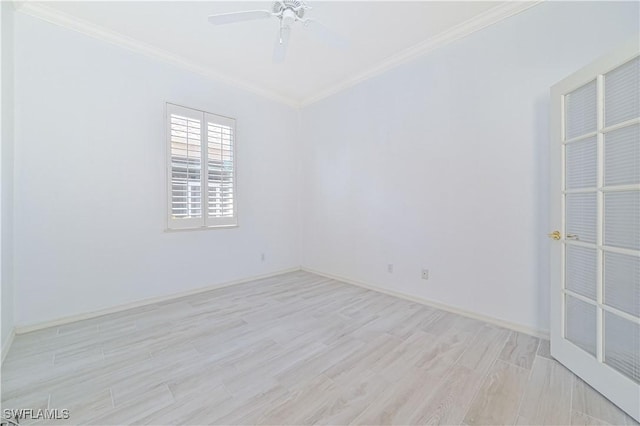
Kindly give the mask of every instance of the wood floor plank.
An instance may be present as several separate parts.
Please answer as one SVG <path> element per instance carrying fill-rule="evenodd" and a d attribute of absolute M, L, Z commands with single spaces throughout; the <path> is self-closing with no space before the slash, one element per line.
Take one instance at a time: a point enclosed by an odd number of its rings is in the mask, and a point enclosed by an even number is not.
<path fill-rule="evenodd" d="M 352 371 L 350 374 L 342 376 L 334 380 L 337 389 L 330 399 L 330 403 L 322 407 L 313 415 L 314 423 L 328 425 L 347 425 L 354 421 L 376 398 L 384 393 L 388 389 L 391 384 L 374 372 L 368 370 L 366 371 Z"/>
<path fill-rule="evenodd" d="M 414 365 L 420 368 L 426 369 L 433 372 L 443 373 L 445 368 L 457 362 L 468 347 L 473 336 L 471 332 L 465 331 L 451 331 L 438 336 L 431 336 L 430 344 L 424 348 L 421 354 L 417 359 Z"/>
<path fill-rule="evenodd" d="M 590 426 L 606 426 L 610 425 L 610 424 L 598 419 L 592 417 L 580 412 L 572 411 L 571 416 L 571 425 Z"/>
<path fill-rule="evenodd" d="M 391 382 L 395 382 L 403 378 L 409 370 L 414 370 L 414 366 L 429 353 L 434 340 L 434 337 L 417 329 L 405 340 L 392 351 L 379 359 L 378 362 L 370 364 L 370 368 L 384 377 Z M 438 363 L 434 363 L 432 374 L 437 374 L 435 366 Z"/>
<path fill-rule="evenodd" d="M 637 422 L 609 401 L 602 395 L 578 377 L 573 376 L 572 409 L 576 411 L 583 413 L 598 420 L 615 425 L 637 425 Z"/>
<path fill-rule="evenodd" d="M 142 419 L 151 414 L 162 409 L 167 406 L 173 404 L 175 401 L 169 389 L 166 385 L 159 385 L 141 394 L 136 396 L 125 402 L 120 406 L 109 410 L 101 415 L 97 416 L 93 413 L 89 416 L 93 417 L 87 421 L 86 424 L 93 425 L 103 425 L 132 424 L 137 423 Z M 77 416 L 77 412 L 70 412 L 70 416 Z M 80 422 L 85 424 L 85 421 Z"/>
<path fill-rule="evenodd" d="M 324 371 L 325 375 L 335 381 L 339 380 L 344 376 L 354 377 L 358 373 L 364 373 L 370 370 L 372 366 L 377 364 L 381 358 L 386 356 L 402 343 L 402 340 L 394 336 L 387 334 L 381 334 L 375 339 L 365 344 L 359 351 L 352 353 L 341 361 Z"/>
<path fill-rule="evenodd" d="M 404 376 L 402 380 L 398 380 L 368 406 L 358 417 L 353 420 L 352 424 L 359 425 L 380 425 L 407 424 L 409 417 L 413 412 L 417 403 L 427 398 L 431 395 L 439 379 L 425 370 L 415 368 Z"/>
<path fill-rule="evenodd" d="M 572 373 L 559 363 L 557 361 L 542 357 L 535 357 L 531 374 L 520 409 L 519 415 L 533 424 L 544 425 L 570 424 L 570 416 L 572 384 Z"/>
<path fill-rule="evenodd" d="M 187 424 L 446 424 L 515 423 L 633 424 L 632 420 L 611 403 L 548 357 L 548 343 L 476 320 L 300 271 L 227 287 L 17 336 L 2 366 L 2 408 L 69 408 L 71 419 L 56 424 L 145 424 L 164 425 Z"/>
<path fill-rule="evenodd" d="M 256 425 L 259 419 L 269 408 L 283 403 L 289 398 L 291 393 L 285 388 L 279 385 L 276 385 L 266 391 L 249 398 L 243 397 L 235 397 L 225 405 L 224 409 L 219 410 L 216 416 L 211 419 L 211 424 L 234 425 Z"/>
<path fill-rule="evenodd" d="M 90 417 L 94 417 L 106 414 L 114 408 L 111 392 L 107 389 L 98 392 L 75 398 L 73 403 L 69 403 L 61 404 L 52 398 L 50 402 L 50 407 L 63 407 L 69 410 L 70 417 L 67 419 L 61 419 L 49 422 L 47 423 L 54 425 L 74 425 L 78 424 L 78 419 L 85 419 Z"/>
<path fill-rule="evenodd" d="M 345 338 L 328 347 L 325 351 L 318 353 L 312 357 L 298 361 L 279 373 L 275 375 L 275 379 L 284 386 L 291 389 L 299 385 L 301 380 L 312 378 L 336 365 L 346 358 L 352 353 L 363 347 L 364 343 L 358 340 Z"/>
<path fill-rule="evenodd" d="M 408 424 L 448 425 L 461 424 L 472 401 L 483 381 L 483 376 L 465 367 L 458 365 L 454 365 L 443 376 L 429 397 L 418 402 L 413 412 L 408 419 Z"/>
<path fill-rule="evenodd" d="M 529 371 L 501 360 L 496 360 L 494 365 L 489 372 L 464 419 L 465 423 L 470 426 L 475 425 L 483 425 L 512 424 L 517 420 L 518 409 L 529 375 Z"/>
<path fill-rule="evenodd" d="M 500 359 L 526 369 L 531 369 L 539 344 L 539 339 L 535 337 L 526 335 L 512 330 L 502 351 L 499 356 Z"/>
<path fill-rule="evenodd" d="M 543 357 L 550 359 L 552 359 L 550 351 L 550 341 L 546 339 L 540 339 L 540 343 L 538 348 L 537 355 Z"/>
<path fill-rule="evenodd" d="M 335 383 L 325 376 L 321 375 L 308 381 L 308 386 L 302 387 L 291 393 L 289 397 L 281 403 L 267 409 L 265 413 L 258 418 L 257 424 L 270 425 L 283 424 L 312 424 L 305 420 L 324 405 L 327 400 L 327 395 L 330 395 L 337 390 Z"/>
<path fill-rule="evenodd" d="M 155 410 L 152 409 L 147 411 L 144 416 L 140 416 L 134 423 L 151 425 L 164 424 L 182 424 L 186 425 L 193 424 L 210 424 L 212 419 L 216 417 L 220 409 L 224 409 L 230 402 L 232 398 L 223 386 L 219 385 L 211 388 L 208 392 L 197 395 L 177 401 L 172 401 L 164 402 L 164 405 L 158 405 Z"/>
<path fill-rule="evenodd" d="M 480 374 L 485 374 L 493 364 L 498 355 L 502 350 L 508 337 L 510 332 L 504 329 L 486 325 L 475 333 L 467 348 L 459 360 L 459 364 L 479 373 Z"/>

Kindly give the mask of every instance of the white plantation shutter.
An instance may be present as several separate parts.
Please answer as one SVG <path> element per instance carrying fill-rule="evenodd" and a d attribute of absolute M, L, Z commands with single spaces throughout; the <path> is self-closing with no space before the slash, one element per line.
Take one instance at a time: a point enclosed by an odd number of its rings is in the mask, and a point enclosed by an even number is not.
<path fill-rule="evenodd" d="M 235 125 L 235 120 L 211 114 L 205 114 L 205 118 L 207 133 L 207 213 L 206 222 L 207 226 L 224 225 L 236 225 L 235 204 L 235 155 L 234 151 Z"/>
<path fill-rule="evenodd" d="M 167 105 L 169 160 L 169 227 L 178 229 L 198 227 L 202 225 L 202 145 L 202 113 L 190 109 L 172 105 Z"/>
<path fill-rule="evenodd" d="M 168 171 L 168 229 L 183 229 L 237 225 L 235 202 L 235 120 L 167 103 Z"/>

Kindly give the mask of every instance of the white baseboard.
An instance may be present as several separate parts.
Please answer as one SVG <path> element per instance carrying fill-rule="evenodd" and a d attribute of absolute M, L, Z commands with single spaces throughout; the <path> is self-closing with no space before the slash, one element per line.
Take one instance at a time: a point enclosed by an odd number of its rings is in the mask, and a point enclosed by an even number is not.
<path fill-rule="evenodd" d="M 359 287 L 433 307 L 485 322 L 540 338 L 549 339 L 549 331 L 537 329 L 526 326 L 444 304 L 435 301 L 404 293 L 393 291 L 345 277 L 335 275 L 315 270 L 311 268 L 302 266 L 278 271 L 272 273 L 259 275 L 199 288 L 169 295 L 150 298 L 126 304 L 95 311 L 69 316 L 53 320 L 29 325 L 16 326 L 2 347 L 2 361 L 6 355 L 15 335 L 63 325 L 74 322 L 93 318 L 126 310 L 175 299 L 256 280 L 268 278 L 286 273 L 302 270 Z"/>
<path fill-rule="evenodd" d="M 357 286 L 381 293 L 407 300 L 436 308 L 502 327 L 533 336 L 545 339 L 549 339 L 549 331 L 537 329 L 485 315 L 444 304 L 409 294 L 389 290 L 348 278 L 326 273 L 303 266 L 299 269 L 339 281 Z"/>
<path fill-rule="evenodd" d="M 5 358 L 8 353 L 13 341 L 16 334 L 16 329 L 14 328 L 13 327 L 9 335 L 4 342 L 2 342 L 1 352 L 0 357 L 0 366 L 4 362 Z"/>
<path fill-rule="evenodd" d="M 258 275 L 208 286 L 173 294 L 149 298 L 130 303 L 99 310 L 73 315 L 52 320 L 28 325 L 20 325 L 15 327 L 15 334 L 22 334 L 47 328 L 59 326 L 74 322 L 93 318 L 144 306 L 167 301 L 222 288 L 257 280 L 268 278 L 279 275 L 300 270 L 299 266 L 265 274 Z M 4 345 L 3 348 L 2 346 L 4 360 Z"/>

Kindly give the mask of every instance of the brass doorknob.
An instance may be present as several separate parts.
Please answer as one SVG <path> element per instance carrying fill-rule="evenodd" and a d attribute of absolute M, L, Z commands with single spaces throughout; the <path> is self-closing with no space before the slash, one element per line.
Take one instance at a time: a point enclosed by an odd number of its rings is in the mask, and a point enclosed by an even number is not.
<path fill-rule="evenodd" d="M 560 231 L 556 230 L 549 234 L 548 235 L 549 238 L 551 238 L 555 240 L 560 240 L 561 238 L 561 236 Z"/>

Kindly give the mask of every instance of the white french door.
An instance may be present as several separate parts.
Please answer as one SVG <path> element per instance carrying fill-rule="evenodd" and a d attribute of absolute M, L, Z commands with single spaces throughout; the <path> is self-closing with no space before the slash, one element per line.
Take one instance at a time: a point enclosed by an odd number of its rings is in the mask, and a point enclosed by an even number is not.
<path fill-rule="evenodd" d="M 552 293 L 551 310 L 551 355 L 633 417 L 640 422 L 640 57 L 640 42 L 636 39 L 609 55 L 591 64 L 555 85 L 551 90 L 551 162 L 551 223 L 552 227 L 551 274 Z"/>

